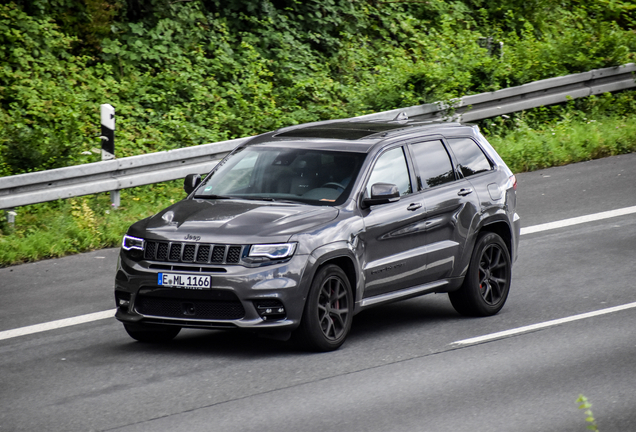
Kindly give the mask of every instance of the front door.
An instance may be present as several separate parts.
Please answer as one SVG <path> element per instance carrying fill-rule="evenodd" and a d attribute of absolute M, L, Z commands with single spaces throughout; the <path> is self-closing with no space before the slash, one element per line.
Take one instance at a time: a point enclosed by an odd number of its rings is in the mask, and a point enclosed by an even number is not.
<path fill-rule="evenodd" d="M 423 253 L 425 230 L 424 220 L 425 208 L 420 198 L 414 193 L 403 147 L 396 147 L 385 152 L 377 159 L 366 186 L 366 192 L 369 197 L 372 184 L 388 183 L 397 185 L 400 192 L 400 200 L 393 203 L 377 205 L 363 211 L 364 230 L 359 237 L 364 248 L 363 272 L 365 279 L 364 299 L 369 297 L 401 289 L 415 285 L 420 273 L 426 269 L 426 262 Z"/>

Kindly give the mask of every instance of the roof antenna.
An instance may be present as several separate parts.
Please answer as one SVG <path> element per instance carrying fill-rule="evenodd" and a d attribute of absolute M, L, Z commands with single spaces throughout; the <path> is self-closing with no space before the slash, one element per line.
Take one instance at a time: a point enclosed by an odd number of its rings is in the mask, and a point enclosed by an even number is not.
<path fill-rule="evenodd" d="M 405 113 L 407 112 L 401 111 L 393 120 L 393 121 L 404 122 L 409 120 L 408 115 Z"/>

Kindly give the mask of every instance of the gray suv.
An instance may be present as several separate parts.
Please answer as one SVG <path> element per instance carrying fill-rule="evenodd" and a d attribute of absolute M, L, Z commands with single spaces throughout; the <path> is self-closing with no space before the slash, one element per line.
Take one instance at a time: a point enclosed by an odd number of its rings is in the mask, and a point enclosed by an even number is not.
<path fill-rule="evenodd" d="M 351 328 L 353 316 L 366 308 L 429 293 L 447 292 L 453 306 L 461 315 L 484 316 L 496 314 L 506 302 L 511 282 L 511 267 L 516 258 L 520 224 L 516 209 L 516 178 L 475 126 L 452 123 L 419 123 L 406 120 L 382 121 L 339 120 L 295 126 L 257 136 L 235 149 L 202 180 L 199 175 L 187 175 L 184 186 L 187 198 L 131 226 L 124 237 L 115 280 L 116 315 L 132 338 L 148 343 L 173 339 L 183 327 L 210 329 L 247 329 L 286 339 L 291 337 L 311 350 L 333 351 L 343 344 Z"/>

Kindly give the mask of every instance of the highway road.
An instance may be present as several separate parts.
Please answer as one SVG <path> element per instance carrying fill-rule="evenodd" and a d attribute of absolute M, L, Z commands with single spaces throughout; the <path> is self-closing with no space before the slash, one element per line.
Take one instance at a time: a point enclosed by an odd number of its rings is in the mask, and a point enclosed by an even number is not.
<path fill-rule="evenodd" d="M 115 308 L 111 290 L 118 250 L 112 249 L 0 269 L 0 431 L 390 431 L 586 431 L 587 422 L 575 399 L 582 393 L 589 399 L 600 431 L 636 431 L 636 189 L 636 153 L 518 175 L 519 212 L 524 229 L 508 302 L 498 316 L 475 319 L 463 318 L 454 311 L 446 295 L 430 295 L 369 310 L 355 317 L 351 336 L 339 351 L 322 354 L 305 353 L 290 344 L 235 332 L 184 330 L 171 344 L 144 345 L 129 339 L 120 323 L 107 315 Z M 585 220 L 575 219 L 586 215 L 599 215 Z"/>

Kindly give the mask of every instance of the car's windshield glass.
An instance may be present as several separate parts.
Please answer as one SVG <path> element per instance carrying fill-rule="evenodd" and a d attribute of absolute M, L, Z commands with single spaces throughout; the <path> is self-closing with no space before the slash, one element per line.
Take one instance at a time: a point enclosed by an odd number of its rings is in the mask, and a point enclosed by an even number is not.
<path fill-rule="evenodd" d="M 196 198 L 233 198 L 301 202 L 316 205 L 337 205 L 345 201 L 357 176 L 365 154 L 345 152 L 291 148 L 255 147 L 241 148 L 220 164 L 206 179 L 195 195 Z"/>

